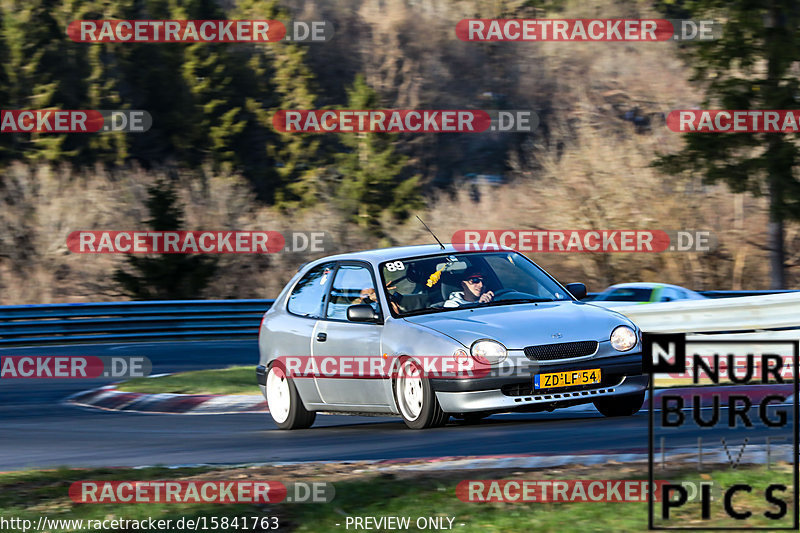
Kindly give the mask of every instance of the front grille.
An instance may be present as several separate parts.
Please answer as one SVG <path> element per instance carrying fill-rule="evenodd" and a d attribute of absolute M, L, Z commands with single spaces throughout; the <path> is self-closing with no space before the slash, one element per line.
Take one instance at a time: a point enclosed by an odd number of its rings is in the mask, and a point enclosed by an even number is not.
<path fill-rule="evenodd" d="M 548 361 L 574 358 L 591 355 L 597 351 L 598 345 L 598 341 L 581 341 L 577 342 L 568 342 L 524 347 L 524 353 L 527 358 L 534 361 Z"/>

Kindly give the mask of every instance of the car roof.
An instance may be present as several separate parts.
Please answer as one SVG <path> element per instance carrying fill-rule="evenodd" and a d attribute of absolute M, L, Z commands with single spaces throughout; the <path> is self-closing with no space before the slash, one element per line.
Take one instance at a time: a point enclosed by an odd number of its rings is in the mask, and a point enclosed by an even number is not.
<path fill-rule="evenodd" d="M 506 252 L 514 250 L 500 247 L 483 250 L 467 251 L 459 249 L 448 243 L 444 243 L 444 249 L 437 244 L 416 245 L 375 249 L 347 253 L 324 257 L 313 261 L 313 265 L 321 262 L 351 260 L 364 260 L 376 264 L 387 261 L 441 254 L 454 253 L 458 254 L 480 252 Z"/>
<path fill-rule="evenodd" d="M 665 283 L 647 282 L 630 282 L 628 283 L 621 283 L 612 285 L 602 292 L 605 292 L 620 288 L 649 288 L 651 289 L 657 287 L 669 287 L 686 291 L 691 292 L 695 292 L 690 289 L 672 284 Z"/>

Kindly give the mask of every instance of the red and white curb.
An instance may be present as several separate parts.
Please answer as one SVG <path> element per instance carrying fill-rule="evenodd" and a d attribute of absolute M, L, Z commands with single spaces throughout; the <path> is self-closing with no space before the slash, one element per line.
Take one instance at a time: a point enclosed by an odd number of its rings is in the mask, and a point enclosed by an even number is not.
<path fill-rule="evenodd" d="M 379 460 L 377 470 L 386 471 L 412 470 L 417 471 L 467 470 L 524 469 L 550 468 L 571 465 L 601 465 L 607 463 L 647 463 L 649 459 L 648 451 L 644 450 L 627 453 L 617 453 L 602 451 L 563 455 L 532 454 L 528 455 L 451 457 L 420 459 Z M 746 451 L 738 460 L 738 464 L 763 464 L 781 462 L 793 463 L 793 445 L 789 444 L 767 445 L 746 445 Z M 672 465 L 678 460 L 683 464 L 698 464 L 698 448 L 665 449 L 665 465 Z M 734 452 L 711 446 L 702 450 L 702 465 L 731 463 L 731 456 Z M 654 470 L 662 468 L 661 451 L 656 442 L 653 456 Z M 735 445 L 731 443 L 739 450 L 741 443 Z"/>
<path fill-rule="evenodd" d="M 65 400 L 69 404 L 106 410 L 174 414 L 222 414 L 268 412 L 268 407 L 262 395 L 220 395 L 150 394 L 118 391 L 113 384 L 73 395 Z M 786 404 L 792 402 L 794 389 L 792 384 L 773 385 L 709 386 L 694 388 L 689 387 L 683 388 L 660 389 L 655 391 L 655 397 L 667 394 L 680 396 L 684 401 L 684 407 L 691 407 L 692 398 L 699 393 L 701 398 L 701 407 L 712 407 L 712 394 L 718 395 L 722 406 L 727 406 L 729 395 L 746 395 L 754 405 L 765 397 L 774 394 L 787 394 Z M 572 412 L 597 412 L 593 404 L 589 403 L 565 409 Z M 644 409 L 648 407 L 646 399 Z"/>
<path fill-rule="evenodd" d="M 178 414 L 225 414 L 263 412 L 268 412 L 266 401 L 261 395 L 197 395 L 164 393 L 160 394 L 152 394 L 118 391 L 113 384 L 99 388 L 82 392 L 68 397 L 65 402 L 72 405 L 115 411 L 125 411 L 147 413 Z"/>
<path fill-rule="evenodd" d="M 347 465 L 350 472 L 355 474 L 373 471 L 392 472 L 400 471 L 429 472 L 441 471 L 478 470 L 537 469 L 576 465 L 597 465 L 626 463 L 631 464 L 648 464 L 649 457 L 646 450 L 636 450 L 629 452 L 611 452 L 601 450 L 594 452 L 585 452 L 577 454 L 536 454 L 457 456 L 417 458 L 336 460 L 322 461 L 289 461 L 224 464 L 213 463 L 176 464 L 165 466 L 172 469 L 207 467 L 232 468 L 313 466 L 318 465 Z M 740 458 L 736 453 L 733 460 L 740 464 L 774 464 L 780 462 L 792 462 L 793 446 L 789 444 L 774 445 L 748 445 Z M 698 464 L 698 448 L 665 449 L 665 465 L 674 465 L 676 461 L 686 464 Z M 702 451 L 702 465 L 718 464 L 725 465 L 732 463 L 730 451 L 710 446 Z M 656 443 L 653 456 L 654 472 L 662 468 L 661 451 Z M 137 469 L 165 465 L 141 465 Z"/>

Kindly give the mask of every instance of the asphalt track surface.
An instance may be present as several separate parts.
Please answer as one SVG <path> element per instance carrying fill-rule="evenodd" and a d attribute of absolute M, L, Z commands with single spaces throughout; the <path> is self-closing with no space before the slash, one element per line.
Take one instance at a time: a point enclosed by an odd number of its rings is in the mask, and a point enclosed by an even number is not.
<path fill-rule="evenodd" d="M 319 415 L 312 429 L 292 432 L 278 431 L 268 414 L 196 415 L 146 414 L 102 411 L 63 405 L 64 398 L 77 392 L 105 384 L 109 380 L 35 380 L 1 379 L 0 384 L 0 471 L 66 466 L 81 467 L 365 460 L 477 455 L 647 453 L 648 415 L 646 408 L 633 417 L 607 419 L 596 413 L 557 411 L 550 413 L 495 415 L 478 425 L 468 426 L 453 422 L 442 428 L 423 431 L 408 430 L 398 418 Z M 252 341 L 208 341 L 174 343 L 144 343 L 125 345 L 94 345 L 0 349 L 0 355 L 145 355 L 153 362 L 153 373 L 172 372 L 257 363 L 257 348 Z M 784 443 L 792 443 L 791 408 L 787 408 L 790 423 L 784 429 L 767 428 L 758 421 L 756 408 L 751 413 L 755 427 L 732 430 L 722 427 L 708 429 L 686 426 L 669 434 L 666 448 L 695 447 L 700 436 L 708 443 L 719 442 L 723 436 L 730 445 L 748 437 L 753 444 L 764 444 L 765 437 L 786 439 Z"/>

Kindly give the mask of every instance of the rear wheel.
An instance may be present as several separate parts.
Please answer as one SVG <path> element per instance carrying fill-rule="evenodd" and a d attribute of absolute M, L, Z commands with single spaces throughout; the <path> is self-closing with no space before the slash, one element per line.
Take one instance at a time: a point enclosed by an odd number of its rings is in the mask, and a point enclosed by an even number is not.
<path fill-rule="evenodd" d="M 266 397 L 270 415 L 280 429 L 304 429 L 310 427 L 314 422 L 316 413 L 305 408 L 294 384 L 291 378 L 287 377 L 285 371 L 281 366 L 274 364 L 269 367 L 266 379 Z"/>
<path fill-rule="evenodd" d="M 409 357 L 401 361 L 398 371 L 398 376 L 394 383 L 395 398 L 402 417 L 406 425 L 412 429 L 421 429 L 443 426 L 450 416 L 443 412 L 435 396 L 429 380 L 423 377 L 421 367 Z"/>
<path fill-rule="evenodd" d="M 637 413 L 643 405 L 645 397 L 645 392 L 626 395 L 602 398 L 598 399 L 593 402 L 598 411 L 607 417 L 631 416 Z"/>

